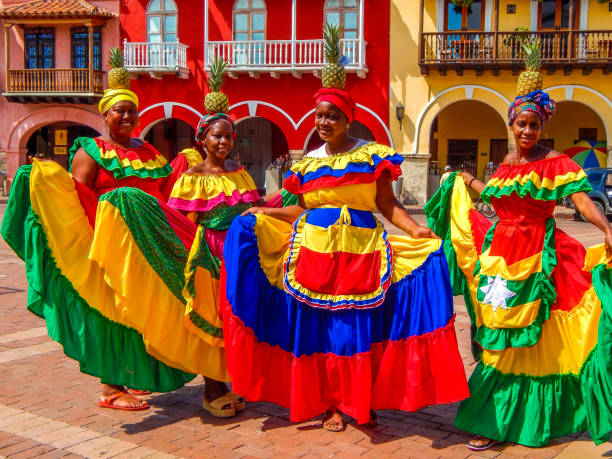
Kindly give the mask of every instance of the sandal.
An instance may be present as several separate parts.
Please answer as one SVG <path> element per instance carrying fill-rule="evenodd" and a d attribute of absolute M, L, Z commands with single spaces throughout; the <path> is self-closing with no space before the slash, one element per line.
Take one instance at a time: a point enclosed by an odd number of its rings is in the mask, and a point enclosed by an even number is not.
<path fill-rule="evenodd" d="M 117 409 L 117 410 L 134 411 L 139 411 L 148 409 L 149 407 L 148 403 L 145 401 L 124 390 L 123 390 L 109 396 L 102 395 L 98 403 L 98 407 Z M 141 404 L 137 406 L 126 406 L 116 405 L 115 401 L 123 395 L 125 395 L 139 402 Z"/>
<path fill-rule="evenodd" d="M 151 392 L 147 390 L 143 390 L 133 389 L 128 388 L 127 391 L 133 395 L 139 396 L 146 395 L 150 395 L 151 393 Z"/>
<path fill-rule="evenodd" d="M 345 430 L 345 425 L 344 421 L 334 427 L 329 425 L 325 424 L 327 420 L 328 420 L 333 416 L 334 412 L 331 410 L 327 410 L 324 418 L 322 421 L 322 428 L 328 431 L 333 432 L 341 432 Z M 342 412 L 339 410 L 336 412 L 342 416 Z"/>
<path fill-rule="evenodd" d="M 478 436 L 469 440 L 466 444 L 467 448 L 474 451 L 482 451 L 487 450 L 493 446 L 502 442 L 480 436 Z M 478 441 L 482 441 L 487 440 L 486 442 L 480 445 L 475 444 L 472 442 Z"/>
<path fill-rule="evenodd" d="M 236 411 L 233 403 L 231 399 L 224 395 L 219 397 L 211 402 L 207 398 L 205 394 L 203 397 L 203 408 L 207 411 L 212 415 L 219 418 L 228 418 L 232 417 L 236 415 Z M 230 408 L 222 408 L 226 406 L 230 406 Z"/>
<path fill-rule="evenodd" d="M 241 396 L 230 390 L 226 393 L 224 394 L 227 398 L 231 400 L 234 406 L 236 413 L 244 411 L 246 408 L 246 400 Z"/>
<path fill-rule="evenodd" d="M 373 410 L 370 410 L 370 419 L 368 422 L 361 424 L 361 426 L 368 427 L 375 427 L 379 425 L 377 413 Z"/>

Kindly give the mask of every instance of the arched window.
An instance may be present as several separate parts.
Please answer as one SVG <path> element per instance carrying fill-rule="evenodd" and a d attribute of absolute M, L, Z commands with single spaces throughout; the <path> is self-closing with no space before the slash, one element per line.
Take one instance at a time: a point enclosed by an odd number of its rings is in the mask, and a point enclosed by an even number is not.
<path fill-rule="evenodd" d="M 264 0 L 236 0 L 233 9 L 233 37 L 235 41 L 251 41 L 249 40 L 260 41 L 265 40 L 266 16 L 266 6 Z"/>
<path fill-rule="evenodd" d="M 177 8 L 174 0 L 151 0 L 147 8 L 147 41 L 155 43 L 166 42 L 177 42 Z"/>
<path fill-rule="evenodd" d="M 358 1 L 364 1 L 362 0 L 326 0 L 324 13 L 325 21 L 332 24 L 337 24 L 341 26 L 343 31 L 343 38 L 357 38 L 359 35 L 359 6 Z"/>

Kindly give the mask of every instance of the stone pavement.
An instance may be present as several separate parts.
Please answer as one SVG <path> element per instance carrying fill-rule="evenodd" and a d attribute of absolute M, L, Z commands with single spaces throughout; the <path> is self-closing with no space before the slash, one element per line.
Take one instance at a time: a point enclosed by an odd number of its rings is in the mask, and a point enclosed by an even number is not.
<path fill-rule="evenodd" d="M 152 408 L 143 412 L 123 412 L 98 408 L 96 403 L 100 387 L 95 378 L 80 373 L 77 364 L 62 353 L 58 345 L 48 338 L 43 321 L 25 310 L 27 288 L 23 264 L 1 240 L 0 245 L 0 388 L 0 458 L 65 457 L 169 458 L 174 457 L 337 457 L 492 458 L 496 457 L 571 458 L 612 457 L 612 445 L 608 443 L 595 447 L 586 434 L 560 438 L 547 448 L 533 449 L 515 445 L 499 445 L 486 452 L 472 454 L 464 445 L 469 436 L 452 426 L 456 404 L 430 407 L 414 413 L 383 411 L 379 413 L 380 425 L 372 429 L 359 427 L 350 421 L 344 433 L 332 433 L 320 429 L 318 419 L 296 424 L 289 422 L 287 410 L 265 403 L 251 403 L 245 412 L 232 419 L 224 420 L 213 418 L 201 409 L 202 378 L 173 393 L 146 396 Z M 456 299 L 457 314 L 456 327 L 467 374 L 471 373 L 474 365 L 470 357 L 468 320 L 462 300 Z M 589 245 L 601 242 L 603 238 L 588 224 L 564 221 L 559 226 Z"/>

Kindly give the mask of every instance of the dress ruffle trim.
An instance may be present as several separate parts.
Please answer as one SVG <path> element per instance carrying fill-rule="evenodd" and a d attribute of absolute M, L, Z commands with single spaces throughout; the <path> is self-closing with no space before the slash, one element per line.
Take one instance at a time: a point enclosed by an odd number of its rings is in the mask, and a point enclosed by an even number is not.
<path fill-rule="evenodd" d="M 84 300 L 57 266 L 38 216 L 30 207 L 29 188 L 30 166 L 20 168 L 16 175 L 2 225 L 2 236 L 26 263 L 26 271 L 28 275 L 28 309 L 45 320 L 50 337 L 61 344 L 66 355 L 78 361 L 82 372 L 100 378 L 103 383 L 125 385 L 133 388 L 155 392 L 168 392 L 180 388 L 195 376 L 167 366 L 149 355 L 146 351 L 142 336 L 133 328 L 109 319 L 93 308 Z"/>
<path fill-rule="evenodd" d="M 114 179 L 120 179 L 128 177 L 134 177 L 155 179 L 169 176 L 172 172 L 172 168 L 168 163 L 165 157 L 146 142 L 140 147 L 132 149 L 125 149 L 106 142 L 99 138 L 78 137 L 75 141 L 69 152 L 69 164 L 71 168 L 73 158 L 78 149 L 82 147 L 87 154 L 101 167 L 113 173 Z"/>
<path fill-rule="evenodd" d="M 185 174 L 181 176 L 174 186 L 168 202 L 170 206 L 179 210 L 205 212 L 223 203 L 229 206 L 234 206 L 240 202 L 249 203 L 256 202 L 260 197 L 254 182 L 246 170 L 242 167 L 235 171 L 217 174 Z"/>
<path fill-rule="evenodd" d="M 290 193 L 300 194 L 322 188 L 363 183 L 368 183 L 376 181 L 384 171 L 389 171 L 392 180 L 396 180 L 402 173 L 400 165 L 403 161 L 403 157 L 387 146 L 377 144 L 373 142 L 348 152 L 323 158 L 305 158 L 298 162 L 289 170 L 283 185 Z"/>
<path fill-rule="evenodd" d="M 592 190 L 585 173 L 580 166 L 565 155 L 518 165 L 502 164 L 491 178 L 481 194 L 482 199 L 489 202 L 491 197 L 498 198 L 515 193 L 520 197 L 524 197 L 529 194 L 532 198 L 547 201 L 560 199 L 580 191 L 588 192 Z"/>

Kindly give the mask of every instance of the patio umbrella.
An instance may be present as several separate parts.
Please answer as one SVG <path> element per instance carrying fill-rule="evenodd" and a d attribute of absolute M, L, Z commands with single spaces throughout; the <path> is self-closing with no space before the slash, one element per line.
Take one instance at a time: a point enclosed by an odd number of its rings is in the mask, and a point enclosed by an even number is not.
<path fill-rule="evenodd" d="M 604 142 L 585 140 L 580 140 L 573 146 L 563 151 L 567 155 L 583 168 L 598 167 L 606 167 L 607 163 L 607 150 L 606 143 Z"/>

